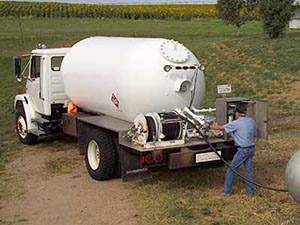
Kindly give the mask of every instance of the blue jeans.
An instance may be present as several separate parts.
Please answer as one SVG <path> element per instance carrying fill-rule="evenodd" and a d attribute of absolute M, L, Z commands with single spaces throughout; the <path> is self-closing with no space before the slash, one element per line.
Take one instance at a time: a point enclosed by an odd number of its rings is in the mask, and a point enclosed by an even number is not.
<path fill-rule="evenodd" d="M 238 148 L 238 150 L 234 156 L 232 161 L 231 163 L 231 167 L 235 170 L 237 170 L 242 163 L 244 164 L 245 176 L 247 178 L 252 181 L 253 181 L 252 168 L 252 161 L 254 154 L 254 147 L 249 147 L 251 148 Z M 229 194 L 233 193 L 232 192 L 232 187 L 235 174 L 234 174 L 230 168 L 228 168 L 226 174 L 225 182 L 224 187 L 224 193 Z M 253 184 L 246 181 L 246 194 L 249 195 L 253 195 L 254 193 L 254 189 Z"/>

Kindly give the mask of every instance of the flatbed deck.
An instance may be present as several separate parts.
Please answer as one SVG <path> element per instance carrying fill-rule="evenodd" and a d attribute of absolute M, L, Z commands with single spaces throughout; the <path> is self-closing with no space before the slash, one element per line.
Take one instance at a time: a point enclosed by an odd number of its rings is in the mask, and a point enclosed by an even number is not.
<path fill-rule="evenodd" d="M 136 143 L 132 143 L 129 139 L 125 138 L 123 137 L 125 137 L 127 133 L 125 132 L 120 132 L 119 135 L 119 144 L 124 147 L 131 149 L 138 152 L 146 152 L 153 151 L 170 149 L 177 148 L 186 148 L 200 146 L 206 146 L 208 145 L 205 141 L 198 138 L 192 138 L 185 140 L 185 144 L 177 144 L 166 146 L 155 146 L 154 142 L 153 147 L 147 148 L 144 147 Z M 211 144 L 224 145 L 232 143 L 233 140 L 231 138 L 227 140 L 220 138 L 210 138 L 209 141 Z"/>
<path fill-rule="evenodd" d="M 95 115 L 91 116 L 87 114 L 79 116 L 79 121 L 87 123 L 95 126 L 104 128 L 118 133 L 119 137 L 119 143 L 121 146 L 134 151 L 143 153 L 144 152 L 163 150 L 178 148 L 186 148 L 200 146 L 207 146 L 208 144 L 203 140 L 197 137 L 191 138 L 184 140 L 178 140 L 164 141 L 164 145 L 159 142 L 154 142 L 150 143 L 147 148 L 137 143 L 133 143 L 129 138 L 126 138 L 128 130 L 132 127 L 133 123 L 108 116 L 104 115 Z M 232 146 L 232 138 L 227 139 L 221 138 L 209 138 L 209 142 L 214 145 L 226 145 L 227 144 Z"/>

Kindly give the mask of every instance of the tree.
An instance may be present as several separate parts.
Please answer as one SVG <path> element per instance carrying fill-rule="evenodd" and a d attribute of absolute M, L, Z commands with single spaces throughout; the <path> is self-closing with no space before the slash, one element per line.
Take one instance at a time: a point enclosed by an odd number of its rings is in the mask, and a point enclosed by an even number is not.
<path fill-rule="evenodd" d="M 294 0 L 260 0 L 260 3 L 261 7 L 260 7 L 262 19 L 264 33 L 268 35 L 271 38 L 277 38 L 284 34 L 285 30 L 286 27 L 293 13 L 293 6 Z"/>
<path fill-rule="evenodd" d="M 218 14 L 219 18 L 220 18 L 227 24 L 236 26 L 237 30 L 237 36 L 240 36 L 240 32 L 241 26 L 247 22 L 247 21 L 252 19 L 252 18 L 249 12 L 255 8 L 257 1 L 258 0 L 218 0 L 217 6 Z"/>

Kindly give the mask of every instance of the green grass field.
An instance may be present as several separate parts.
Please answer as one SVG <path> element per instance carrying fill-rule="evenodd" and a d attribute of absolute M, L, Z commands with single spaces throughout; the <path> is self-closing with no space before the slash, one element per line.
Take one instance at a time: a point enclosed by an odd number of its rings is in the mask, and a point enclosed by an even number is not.
<path fill-rule="evenodd" d="M 206 65 L 206 96 L 203 103 L 204 107 L 213 107 L 216 96 L 216 84 L 232 84 L 235 96 L 262 98 L 269 100 L 271 107 L 271 133 L 268 141 L 259 141 L 254 164 L 254 172 L 256 180 L 273 186 L 284 187 L 283 174 L 286 163 L 295 149 L 300 148 L 299 127 L 300 91 L 300 31 L 288 31 L 286 37 L 275 40 L 269 40 L 262 35 L 261 26 L 259 22 L 250 23 L 242 27 L 242 37 L 236 37 L 234 28 L 223 24 L 217 20 L 168 21 L 154 20 L 122 20 L 72 19 L 49 19 L 23 18 L 19 21 L 15 18 L 0 18 L 0 145 L 1 151 L 0 166 L 3 171 L 5 163 L 17 154 L 17 150 L 22 147 L 19 143 L 14 133 L 14 117 L 13 100 L 17 90 L 21 85 L 15 82 L 12 65 L 12 56 L 29 52 L 39 43 L 46 43 L 48 47 L 56 47 L 69 46 L 86 37 L 99 35 L 112 36 L 147 37 L 160 37 L 174 39 L 180 41 L 195 53 L 200 61 Z M 132 195 L 143 217 L 142 224 L 293 224 L 300 224 L 300 213 L 299 206 L 295 204 L 287 194 L 279 194 L 258 189 L 256 196 L 250 199 L 243 195 L 243 183 L 238 179 L 235 184 L 236 194 L 229 198 L 220 197 L 226 168 L 217 168 L 203 169 L 199 168 L 170 172 L 155 173 L 152 179 L 132 183 Z"/>

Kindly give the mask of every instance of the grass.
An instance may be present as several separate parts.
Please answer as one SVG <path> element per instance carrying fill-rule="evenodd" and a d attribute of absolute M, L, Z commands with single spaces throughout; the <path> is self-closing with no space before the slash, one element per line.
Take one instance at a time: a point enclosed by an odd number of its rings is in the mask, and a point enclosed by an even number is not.
<path fill-rule="evenodd" d="M 18 177 L 16 177 L 12 174 L 4 174 L 4 173 L 0 175 L 0 191 L 1 189 L 0 195 L 0 199 L 9 197 L 18 198 L 24 194 L 24 188 L 22 185 L 21 179 Z"/>
<path fill-rule="evenodd" d="M 35 47 L 37 43 L 45 43 L 50 47 L 69 46 L 86 37 L 100 35 L 113 36 L 148 37 L 161 37 L 175 39 L 183 43 L 196 54 L 200 61 L 206 65 L 206 96 L 203 102 L 203 106 L 212 107 L 217 96 L 216 85 L 228 83 L 232 84 L 234 95 L 238 96 L 262 98 L 269 100 L 271 107 L 271 133 L 269 141 L 259 141 L 254 164 L 254 173 L 258 181 L 272 186 L 285 187 L 282 175 L 288 159 L 295 149 L 300 148 L 299 127 L 299 118 L 292 116 L 299 114 L 300 102 L 300 56 L 300 31 L 289 31 L 286 37 L 275 40 L 266 39 L 261 33 L 261 26 L 259 22 L 254 22 L 243 26 L 241 38 L 235 37 L 235 29 L 216 20 L 169 21 L 153 20 L 133 20 L 61 19 L 48 19 L 24 18 L 20 20 L 13 18 L 0 18 L 0 141 L 0 167 L 3 172 L 5 164 L 22 148 L 14 133 L 14 118 L 13 99 L 20 85 L 15 82 L 12 72 L 12 56 L 28 52 Z M 298 207 L 287 194 L 279 194 L 258 189 L 256 196 L 250 199 L 245 197 L 243 193 L 243 183 L 237 179 L 235 183 L 235 195 L 229 198 L 224 198 L 219 195 L 222 189 L 225 168 L 200 168 L 155 173 L 151 179 L 132 183 L 132 195 L 136 200 L 136 205 L 141 210 L 142 219 L 141 224 L 296 224 L 300 224 L 300 212 Z M 55 158 L 50 158 L 46 163 L 46 169 L 53 175 L 64 172 L 60 161 Z M 4 193 L 6 185 L 0 185 L 0 192 Z M 23 35 L 21 33 L 20 24 L 21 22 Z"/>
<path fill-rule="evenodd" d="M 257 188 L 254 197 L 250 198 L 245 195 L 245 190 L 243 182 L 239 179 L 235 179 L 234 190 L 234 194 L 229 197 L 221 195 L 226 168 L 223 167 L 219 168 L 197 168 L 174 171 L 167 171 L 155 173 L 151 179 L 134 183 L 134 190 L 138 200 L 138 207 L 142 209 L 142 224 L 155 224 L 159 225 L 166 224 L 231 224 L 291 224 L 295 225 L 300 223 L 300 214 L 299 206 L 285 193 L 278 193 Z M 286 131 L 270 135 L 269 141 L 259 141 L 257 144 L 257 151 L 254 162 L 254 170 L 255 180 L 266 185 L 274 187 L 285 187 L 283 173 L 287 161 L 296 148 L 300 148 L 300 137 L 290 134 Z M 243 174 L 243 169 L 239 171 Z"/>
<path fill-rule="evenodd" d="M 13 132 L 14 130 L 14 110 L 13 106 L 14 96 L 17 92 L 18 84 L 16 84 L 14 76 L 12 74 L 12 59 L 6 58 L 0 56 L 0 170 L 2 169 L 5 164 L 11 157 L 15 155 L 20 145 Z M 0 54 L 2 53 L 2 48 Z"/>
<path fill-rule="evenodd" d="M 62 139 L 58 141 L 54 141 L 54 143 L 52 143 L 53 141 L 49 140 L 47 146 L 44 147 L 50 150 L 53 154 L 48 157 L 45 162 L 45 168 L 44 168 L 47 175 L 48 176 L 58 176 L 64 174 L 72 173 L 75 169 L 78 169 L 79 165 L 82 165 L 83 163 L 82 157 L 78 155 L 77 145 L 74 143 L 76 143 L 74 139 L 60 138 Z M 74 149 L 75 153 L 76 154 L 70 154 L 70 149 Z"/>
<path fill-rule="evenodd" d="M 66 160 L 66 158 L 62 158 L 50 157 L 46 162 L 46 167 L 47 175 L 52 176 L 57 176 L 62 174 L 66 174 L 70 173 L 80 165 L 83 163 L 80 160 L 80 164 L 74 160 Z M 76 162 L 76 164 L 73 163 Z"/>

